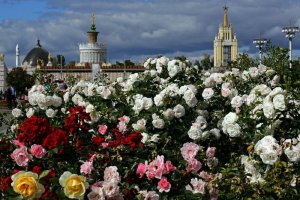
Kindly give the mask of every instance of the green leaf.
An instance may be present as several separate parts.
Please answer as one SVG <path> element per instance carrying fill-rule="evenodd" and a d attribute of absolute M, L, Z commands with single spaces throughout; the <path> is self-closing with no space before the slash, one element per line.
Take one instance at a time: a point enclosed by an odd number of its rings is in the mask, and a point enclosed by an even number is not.
<path fill-rule="evenodd" d="M 39 179 L 43 178 L 49 174 L 50 170 L 45 170 L 40 174 Z"/>

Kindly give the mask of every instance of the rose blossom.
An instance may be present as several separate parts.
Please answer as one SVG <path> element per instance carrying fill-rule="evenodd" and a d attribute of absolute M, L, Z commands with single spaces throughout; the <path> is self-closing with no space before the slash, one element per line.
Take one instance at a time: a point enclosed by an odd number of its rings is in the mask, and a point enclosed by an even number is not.
<path fill-rule="evenodd" d="M 181 105 L 179 104 L 177 105 L 173 108 L 174 114 L 176 118 L 180 118 L 185 115 L 185 108 Z"/>
<path fill-rule="evenodd" d="M 92 174 L 91 173 L 93 169 L 93 162 L 91 161 L 86 161 L 88 162 L 84 162 L 80 167 L 80 173 L 82 173 L 86 175 Z"/>
<path fill-rule="evenodd" d="M 238 108 L 243 104 L 243 100 L 242 97 L 238 96 L 236 96 L 232 98 L 231 103 L 232 107 L 234 108 Z"/>
<path fill-rule="evenodd" d="M 283 94 L 277 94 L 277 95 L 273 97 L 273 104 L 275 109 L 282 111 L 284 111 L 286 108 L 285 102 L 285 98 Z"/>
<path fill-rule="evenodd" d="M 194 159 L 191 159 L 187 160 L 188 164 L 186 168 L 187 173 L 188 172 L 195 173 L 201 169 L 202 165 L 202 163 L 196 159 L 192 158 Z"/>
<path fill-rule="evenodd" d="M 172 161 L 166 161 L 165 166 L 165 172 L 163 173 L 169 173 L 176 170 L 176 166 L 175 168 L 172 163 L 170 162 Z"/>
<path fill-rule="evenodd" d="M 206 88 L 203 90 L 202 97 L 206 100 L 207 100 L 211 98 L 214 94 L 214 90 L 211 88 Z"/>
<path fill-rule="evenodd" d="M 118 171 L 117 172 L 118 168 L 115 166 L 108 166 L 110 167 L 106 167 L 104 171 L 104 181 L 106 181 L 118 183 L 120 182 L 120 177 Z"/>
<path fill-rule="evenodd" d="M 146 164 L 140 163 L 139 162 L 136 172 L 139 176 L 139 178 L 142 178 L 145 173 L 147 170 L 147 161 L 144 163 Z"/>
<path fill-rule="evenodd" d="M 206 153 L 207 158 L 213 158 L 215 154 L 216 148 L 217 147 L 208 147 Z"/>
<path fill-rule="evenodd" d="M 19 148 L 14 150 L 12 154 L 11 153 L 11 158 L 16 162 L 18 166 L 27 166 L 28 163 L 31 158 L 32 160 L 32 156 L 28 153 L 27 148 L 28 147 L 22 146 Z"/>
<path fill-rule="evenodd" d="M 167 178 L 163 177 L 162 177 L 160 181 L 158 183 L 157 190 L 158 188 L 159 192 L 169 192 L 171 187 L 171 185 L 168 181 Z"/>
<path fill-rule="evenodd" d="M 32 144 L 30 151 L 35 157 L 39 158 L 43 158 L 45 156 L 46 152 L 46 150 L 40 145 L 34 144 L 33 146 Z"/>
<path fill-rule="evenodd" d="M 181 149 L 181 153 L 184 159 L 187 160 L 195 158 L 195 157 L 200 149 L 199 145 L 198 145 L 194 143 L 190 142 L 191 143 L 185 143 Z"/>
<path fill-rule="evenodd" d="M 14 108 L 11 113 L 12 113 L 12 115 L 16 118 L 20 117 L 22 115 L 22 111 L 20 109 L 16 108 Z"/>
<path fill-rule="evenodd" d="M 139 191 L 139 193 L 143 196 L 144 200 L 159 200 L 159 195 L 154 191 L 148 191 L 148 192 L 144 190 L 143 191 Z"/>
<path fill-rule="evenodd" d="M 106 132 L 108 127 L 105 125 L 99 125 L 98 132 L 102 134 L 103 136 Z"/>
<path fill-rule="evenodd" d="M 192 180 L 191 178 L 191 183 L 189 183 L 193 186 L 192 187 L 189 185 L 186 186 L 186 190 L 188 190 L 192 192 L 194 194 L 200 193 L 201 194 L 205 194 L 205 190 L 206 182 L 205 183 L 202 179 L 194 178 Z"/>

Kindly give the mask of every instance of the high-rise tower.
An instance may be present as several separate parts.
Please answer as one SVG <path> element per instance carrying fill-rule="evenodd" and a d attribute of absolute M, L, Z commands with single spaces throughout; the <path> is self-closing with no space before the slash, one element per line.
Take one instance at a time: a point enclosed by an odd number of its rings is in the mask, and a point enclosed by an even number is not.
<path fill-rule="evenodd" d="M 226 67 L 230 61 L 234 61 L 237 59 L 238 49 L 238 44 L 236 36 L 233 32 L 233 29 L 231 24 L 229 24 L 228 19 L 228 7 L 225 6 L 224 9 L 223 24 L 219 24 L 219 31 L 217 36 L 215 37 L 214 42 L 214 66 L 217 67 Z"/>
<path fill-rule="evenodd" d="M 100 33 L 96 31 L 95 21 L 94 18 L 94 13 L 92 16 L 92 22 L 91 26 L 90 31 L 87 32 L 88 39 L 88 43 L 85 43 L 79 44 L 80 58 L 80 64 L 82 65 L 86 63 L 93 64 L 99 64 L 107 61 L 107 49 L 106 45 L 102 44 L 103 43 L 98 44 L 97 39 L 98 33 Z"/>
<path fill-rule="evenodd" d="M 17 43 L 16 48 L 16 67 L 19 67 L 19 62 L 20 64 L 19 60 L 20 62 L 19 53 L 19 47 Z"/>

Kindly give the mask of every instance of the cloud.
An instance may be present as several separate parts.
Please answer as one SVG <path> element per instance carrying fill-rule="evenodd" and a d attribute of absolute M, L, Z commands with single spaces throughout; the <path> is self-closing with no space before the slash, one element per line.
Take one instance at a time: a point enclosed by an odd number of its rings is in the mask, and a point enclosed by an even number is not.
<path fill-rule="evenodd" d="M 42 45 L 54 56 L 58 54 L 65 55 L 67 62 L 73 60 L 79 61 L 79 55 L 78 44 L 87 41 L 86 32 L 90 29 L 91 13 L 95 13 L 96 17 L 95 22 L 99 36 L 98 42 L 108 44 L 108 59 L 112 62 L 129 58 L 138 62 L 148 56 L 163 55 L 174 56 L 181 53 L 191 57 L 199 57 L 206 53 L 212 54 L 213 46 L 213 40 L 223 19 L 223 10 L 224 2 L 217 0 L 206 1 L 202 0 L 191 0 L 187 1 L 177 0 L 103 0 L 99 1 L 85 0 L 49 0 L 44 3 L 42 10 L 35 14 L 36 19 L 17 18 L 12 19 L 8 14 L 0 19 L 0 52 L 5 52 L 7 65 L 13 66 L 15 61 L 15 47 L 18 42 L 23 57 L 35 46 L 37 37 L 41 40 Z M 237 35 L 239 46 L 242 52 L 255 53 L 256 50 L 251 41 L 261 35 L 269 39 L 276 44 L 287 46 L 287 41 L 281 31 L 281 27 L 288 25 L 291 19 L 295 25 L 300 26 L 300 1 L 286 0 L 266 0 L 262 1 L 245 0 L 241 1 L 228 1 L 229 11 L 229 20 L 233 25 L 234 31 Z M 25 0 L 0 0 L 4 4 L 20 4 L 29 1 Z M 295 37 L 293 48 L 300 48 L 300 38 Z M 32 12 L 37 12 L 33 7 Z"/>

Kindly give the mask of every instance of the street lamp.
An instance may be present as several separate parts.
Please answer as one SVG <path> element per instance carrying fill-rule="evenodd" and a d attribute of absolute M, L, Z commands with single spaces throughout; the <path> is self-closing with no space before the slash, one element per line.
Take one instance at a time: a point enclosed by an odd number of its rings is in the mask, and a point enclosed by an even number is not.
<path fill-rule="evenodd" d="M 299 32 L 299 28 L 294 26 L 295 27 L 291 26 L 288 26 L 290 27 L 284 27 L 282 28 L 282 32 L 286 34 L 286 38 L 290 39 L 289 40 L 289 58 L 290 62 L 289 66 L 291 69 L 292 65 L 292 40 L 295 36 L 296 33 Z"/>
<path fill-rule="evenodd" d="M 258 39 L 254 39 L 253 42 L 259 50 L 259 55 L 260 61 L 259 61 L 261 65 L 262 57 L 262 49 L 267 42 L 267 39 L 264 39 L 260 37 Z"/>

